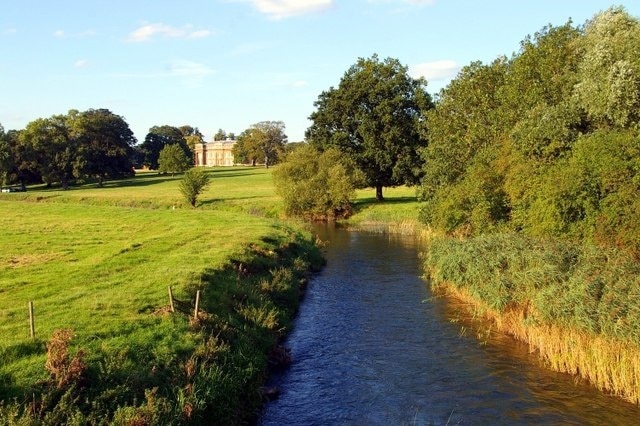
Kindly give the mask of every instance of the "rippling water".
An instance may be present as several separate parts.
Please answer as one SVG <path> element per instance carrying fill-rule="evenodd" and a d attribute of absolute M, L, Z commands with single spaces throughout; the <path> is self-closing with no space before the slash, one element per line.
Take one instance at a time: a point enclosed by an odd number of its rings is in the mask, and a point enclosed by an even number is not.
<path fill-rule="evenodd" d="M 547 371 L 524 346 L 501 334 L 478 338 L 470 325 L 449 301 L 431 297 L 427 284 L 421 279 L 417 245 L 410 239 L 325 228 L 320 238 L 328 240 L 326 268 L 311 281 L 293 330 L 285 344 L 291 348 L 293 363 L 287 370 L 273 375 L 270 383 L 281 388 L 281 397 L 267 404 L 259 421 L 260 425 L 316 425 L 351 424 L 359 425 L 496 424 L 640 424 L 640 409 L 594 390 L 569 376 Z"/>

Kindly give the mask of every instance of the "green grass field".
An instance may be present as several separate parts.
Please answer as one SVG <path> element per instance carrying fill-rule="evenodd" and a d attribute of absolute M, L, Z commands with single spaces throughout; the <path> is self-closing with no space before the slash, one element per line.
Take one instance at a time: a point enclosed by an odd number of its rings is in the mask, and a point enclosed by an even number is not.
<path fill-rule="evenodd" d="M 272 344 L 287 322 L 291 307 L 281 303 L 282 277 L 285 258 L 278 259 L 278 253 L 302 238 L 312 239 L 277 218 L 281 207 L 273 189 L 269 170 L 254 168 L 210 169 L 211 185 L 200 197 L 197 210 L 187 206 L 177 188 L 180 178 L 142 172 L 132 179 L 107 183 L 103 189 L 89 184 L 65 191 L 37 186 L 24 193 L 0 194 L 0 353 L 0 399 L 6 401 L 39 392 L 51 375 L 45 368 L 47 342 L 55 330 L 70 329 L 74 332 L 70 355 L 81 349 L 86 352 L 87 374 L 100 388 L 83 396 L 98 406 L 94 411 L 108 417 L 128 406 L 136 412 L 135 401 L 143 402 L 150 389 L 169 385 L 162 380 L 177 375 L 197 353 L 225 353 L 222 370 L 228 377 L 224 398 L 237 398 L 225 403 L 226 410 L 236 409 L 248 383 L 263 380 L 267 348 L 259 343 Z M 166 315 L 169 285 L 178 299 L 192 303 L 196 287 L 203 290 L 204 327 L 194 329 L 187 315 Z M 197 396 L 191 383 L 184 384 L 165 389 L 163 397 L 174 401 L 170 416 L 217 399 L 213 396 Z M 250 263 L 263 256 L 243 284 L 233 273 L 223 272 L 233 267 L 232 260 Z M 219 356 L 205 356 L 195 377 L 212 375 L 211 360 Z M 34 303 L 36 339 L 29 337 L 28 302 Z M 213 334 L 227 338 L 212 346 Z M 232 418 L 239 415 L 230 411 L 223 415 Z M 0 424 L 10 418 L 0 413 Z M 184 394 L 170 396 L 176 388 Z M 277 283 L 269 285 L 270 274 Z"/>

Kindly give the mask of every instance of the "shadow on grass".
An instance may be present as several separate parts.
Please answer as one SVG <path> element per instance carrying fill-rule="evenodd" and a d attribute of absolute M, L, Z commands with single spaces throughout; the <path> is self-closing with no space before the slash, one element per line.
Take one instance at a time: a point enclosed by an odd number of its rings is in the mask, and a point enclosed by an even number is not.
<path fill-rule="evenodd" d="M 374 197 L 361 198 L 354 201 L 353 205 L 355 212 L 359 212 L 366 209 L 370 207 L 384 205 L 394 205 L 415 203 L 417 201 L 417 197 L 404 196 L 400 197 L 392 197 L 386 198 L 381 201 L 379 201 Z"/>

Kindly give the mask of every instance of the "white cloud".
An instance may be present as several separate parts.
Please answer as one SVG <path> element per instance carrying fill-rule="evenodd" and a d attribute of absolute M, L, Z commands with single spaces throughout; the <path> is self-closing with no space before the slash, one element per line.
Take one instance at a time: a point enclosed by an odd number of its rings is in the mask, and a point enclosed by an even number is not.
<path fill-rule="evenodd" d="M 85 59 L 79 59 L 74 63 L 74 67 L 77 68 L 83 68 L 87 66 L 89 62 Z"/>
<path fill-rule="evenodd" d="M 92 29 L 91 29 L 76 33 L 69 33 L 65 30 L 59 29 L 54 32 L 53 35 L 58 38 L 81 38 L 92 37 L 96 35 L 96 31 Z"/>
<path fill-rule="evenodd" d="M 176 60 L 169 64 L 168 68 L 170 76 L 183 77 L 196 77 L 200 78 L 204 77 L 213 73 L 213 70 L 207 66 L 203 64 L 191 61 L 185 60 Z"/>
<path fill-rule="evenodd" d="M 211 35 L 211 31 L 204 29 L 194 30 L 190 24 L 180 28 L 161 23 L 151 23 L 149 24 L 144 24 L 140 27 L 130 33 L 127 39 L 130 42 L 144 42 L 149 41 L 158 36 L 166 38 L 184 38 L 188 39 L 203 38 Z"/>
<path fill-rule="evenodd" d="M 447 80 L 456 76 L 460 68 L 455 61 L 449 60 L 440 60 L 438 61 L 428 62 L 414 65 L 409 67 L 409 73 L 412 77 L 417 78 L 422 77 L 426 78 L 428 82 Z"/>
<path fill-rule="evenodd" d="M 281 19 L 297 15 L 320 12 L 329 9 L 334 5 L 334 0 L 250 0 L 253 4 L 261 13 L 265 14 L 272 19 Z"/>

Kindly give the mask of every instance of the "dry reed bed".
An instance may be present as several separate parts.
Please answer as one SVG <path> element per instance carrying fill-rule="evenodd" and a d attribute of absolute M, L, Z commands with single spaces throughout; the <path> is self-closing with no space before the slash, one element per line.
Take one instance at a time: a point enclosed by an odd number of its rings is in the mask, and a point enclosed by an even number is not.
<path fill-rule="evenodd" d="M 530 352 L 537 353 L 551 370 L 576 375 L 602 390 L 636 404 L 640 403 L 640 348 L 631 343 L 549 324 L 533 325 L 529 320 L 532 315 L 530 306 L 511 307 L 508 311 L 500 313 L 490 308 L 481 301 L 471 295 L 468 290 L 449 283 L 444 283 L 433 287 L 436 292 L 459 300 L 473 309 L 475 314 L 491 322 L 493 330 L 510 335 L 528 344 Z"/>
<path fill-rule="evenodd" d="M 425 266 L 435 290 L 461 300 L 473 308 L 474 314 L 490 320 L 494 324 L 493 328 L 510 335 L 528 344 L 531 352 L 537 353 L 551 369 L 572 374 L 585 379 L 601 390 L 637 404 L 640 403 L 640 346 L 637 334 L 638 307 L 640 300 L 635 297 L 638 290 L 638 264 L 631 259 L 623 261 L 621 257 L 611 253 L 559 244 L 540 244 L 515 236 L 501 237 L 488 236 L 466 241 L 435 239 L 428 243 L 430 250 L 425 255 Z"/>

